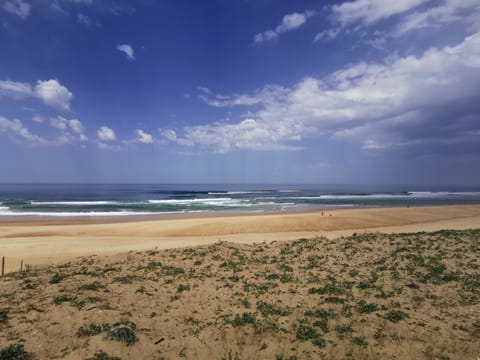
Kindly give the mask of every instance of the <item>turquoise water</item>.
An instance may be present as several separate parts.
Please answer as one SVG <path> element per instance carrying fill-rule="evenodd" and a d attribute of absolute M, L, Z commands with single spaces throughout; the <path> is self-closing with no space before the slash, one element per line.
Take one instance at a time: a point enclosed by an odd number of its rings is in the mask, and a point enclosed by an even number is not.
<path fill-rule="evenodd" d="M 0 188 L 0 219 L 47 217 L 137 216 L 171 214 L 229 212 L 278 212 L 322 209 L 366 207 L 410 206 L 469 204 L 480 204 L 480 188 L 458 188 L 421 186 L 347 185 L 170 185 L 121 185 L 117 184 L 87 185 L 63 184 L 26 184 L 22 185 L 4 184 Z"/>

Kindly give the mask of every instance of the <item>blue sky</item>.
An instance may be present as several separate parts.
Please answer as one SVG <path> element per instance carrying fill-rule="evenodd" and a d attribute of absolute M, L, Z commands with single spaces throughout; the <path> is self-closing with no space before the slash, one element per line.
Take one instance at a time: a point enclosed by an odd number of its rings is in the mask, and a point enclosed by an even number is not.
<path fill-rule="evenodd" d="M 445 184 L 480 185 L 480 3 L 476 0 L 358 0 L 354 1 L 286 0 L 140 0 L 0 0 L 0 182 L 119 182 L 176 183 L 296 183 Z"/>

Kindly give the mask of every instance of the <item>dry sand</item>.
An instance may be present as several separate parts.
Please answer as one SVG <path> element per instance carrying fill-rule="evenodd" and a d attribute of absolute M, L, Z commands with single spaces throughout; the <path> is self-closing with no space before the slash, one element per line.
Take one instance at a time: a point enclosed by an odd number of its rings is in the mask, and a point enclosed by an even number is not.
<path fill-rule="evenodd" d="M 220 240 L 241 243 L 249 243 L 279 240 L 289 240 L 320 235 L 333 238 L 358 232 L 376 231 L 390 233 L 426 231 L 434 231 L 442 229 L 464 229 L 480 227 L 480 206 L 439 206 L 432 207 L 345 209 L 319 212 L 223 216 L 192 217 L 114 222 L 49 221 L 19 222 L 0 222 L 0 256 L 6 257 L 6 271 L 18 270 L 22 258 L 25 264 L 35 265 L 55 263 L 83 255 L 108 255 L 122 253 L 132 250 L 163 249 L 211 244 Z"/>
<path fill-rule="evenodd" d="M 194 247 L 128 253 L 114 256 L 88 256 L 63 264 L 40 267 L 30 271 L 11 273 L 0 279 L 0 359 L 130 360 L 151 359 L 233 360 L 396 359 L 422 359 L 476 360 L 480 354 L 480 230 L 446 230 L 432 233 L 394 234 L 359 234 L 334 239 L 318 238 L 250 245 L 225 242 Z"/>

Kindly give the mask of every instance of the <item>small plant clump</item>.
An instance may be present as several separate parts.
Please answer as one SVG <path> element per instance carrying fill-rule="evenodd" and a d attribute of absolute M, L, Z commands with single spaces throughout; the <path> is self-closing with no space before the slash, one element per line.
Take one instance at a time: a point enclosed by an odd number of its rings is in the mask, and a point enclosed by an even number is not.
<path fill-rule="evenodd" d="M 78 289 L 80 291 L 97 291 L 105 288 L 105 285 L 102 284 L 96 281 L 94 282 L 81 285 Z"/>
<path fill-rule="evenodd" d="M 1 309 L 0 312 L 0 323 L 6 322 L 8 318 L 8 310 L 5 309 Z"/>
<path fill-rule="evenodd" d="M 362 300 L 357 304 L 357 308 L 358 312 L 363 313 L 371 313 L 377 311 L 379 308 L 377 304 L 373 303 L 367 303 L 363 300 Z"/>
<path fill-rule="evenodd" d="M 185 291 L 189 291 L 191 289 L 189 285 L 180 284 L 177 289 L 177 293 L 181 293 Z"/>
<path fill-rule="evenodd" d="M 97 352 L 96 352 L 93 357 L 92 360 L 121 360 L 121 358 L 116 356 L 111 356 L 105 352 L 101 350 Z"/>
<path fill-rule="evenodd" d="M 391 310 L 386 314 L 386 318 L 392 322 L 396 323 L 408 317 L 408 314 L 407 314 L 400 310 Z"/>
<path fill-rule="evenodd" d="M 242 325 L 250 324 L 254 324 L 256 321 L 255 315 L 251 313 L 247 312 L 244 312 L 242 315 L 238 314 L 237 314 L 232 322 L 231 322 L 233 327 L 244 326 Z"/>
<path fill-rule="evenodd" d="M 14 343 L 2 349 L 0 349 L 0 360 L 27 360 L 32 359 L 32 358 L 31 354 L 25 351 L 24 346 L 23 344 L 15 343 Z"/>
<path fill-rule="evenodd" d="M 356 336 L 353 338 L 353 342 L 357 345 L 362 346 L 366 346 L 368 345 L 368 341 L 366 340 L 364 336 Z"/>
<path fill-rule="evenodd" d="M 138 341 L 138 338 L 135 333 L 130 327 L 126 326 L 119 326 L 108 331 L 106 336 L 108 339 L 121 342 L 128 346 L 130 346 L 134 344 Z"/>
<path fill-rule="evenodd" d="M 52 277 L 49 281 L 50 284 L 57 284 L 59 283 L 67 277 L 65 275 L 56 273 Z"/>
<path fill-rule="evenodd" d="M 340 334 L 344 334 L 346 333 L 353 332 L 353 329 L 351 325 L 349 324 L 341 324 L 343 325 L 339 325 L 335 326 L 335 331 Z"/>
<path fill-rule="evenodd" d="M 76 335 L 79 337 L 92 336 L 93 336 L 97 335 L 101 333 L 103 329 L 101 325 L 94 324 L 90 324 L 90 325 L 81 326 L 77 331 Z"/>
<path fill-rule="evenodd" d="M 311 340 L 312 344 L 316 346 L 323 347 L 327 346 L 326 345 L 326 341 L 320 336 L 319 335 L 314 328 L 308 325 L 304 324 L 300 324 L 297 329 L 296 334 L 296 338 L 302 341 Z"/>

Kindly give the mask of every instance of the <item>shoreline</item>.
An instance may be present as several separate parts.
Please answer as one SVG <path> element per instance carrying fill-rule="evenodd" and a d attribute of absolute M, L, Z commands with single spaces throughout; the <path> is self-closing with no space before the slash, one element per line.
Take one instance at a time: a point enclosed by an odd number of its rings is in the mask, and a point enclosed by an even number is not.
<path fill-rule="evenodd" d="M 6 271 L 18 270 L 21 259 L 28 265 L 46 265 L 88 255 L 112 255 L 135 250 L 161 249 L 194 246 L 209 244 L 219 241 L 228 241 L 240 243 L 255 243 L 290 240 L 306 237 L 324 236 L 334 238 L 358 232 L 405 232 L 434 231 L 444 229 L 463 229 L 480 227 L 480 205 L 444 205 L 434 206 L 375 208 L 355 208 L 327 210 L 319 211 L 274 213 L 270 214 L 261 213 L 223 214 L 197 214 L 171 218 L 111 221 L 104 219 L 96 219 L 92 222 L 88 221 L 56 220 L 50 221 L 0 222 L 0 256 L 6 256 Z"/>
<path fill-rule="evenodd" d="M 435 205 L 391 205 L 387 206 L 367 205 L 344 206 L 308 209 L 306 208 L 292 208 L 287 210 L 257 211 L 226 210 L 214 211 L 199 211 L 167 213 L 160 213 L 133 215 L 107 215 L 63 216 L 33 215 L 27 216 L 17 215 L 0 216 L 0 229 L 4 226 L 12 226 L 17 225 L 21 226 L 52 225 L 77 225 L 130 223 L 145 222 L 168 220 L 195 219 L 226 218 L 235 217 L 251 217 L 277 215 L 302 214 L 305 215 L 343 211 L 356 210 L 383 209 L 388 210 L 394 209 L 423 208 L 473 207 L 480 207 L 480 204 L 457 204 Z"/>

